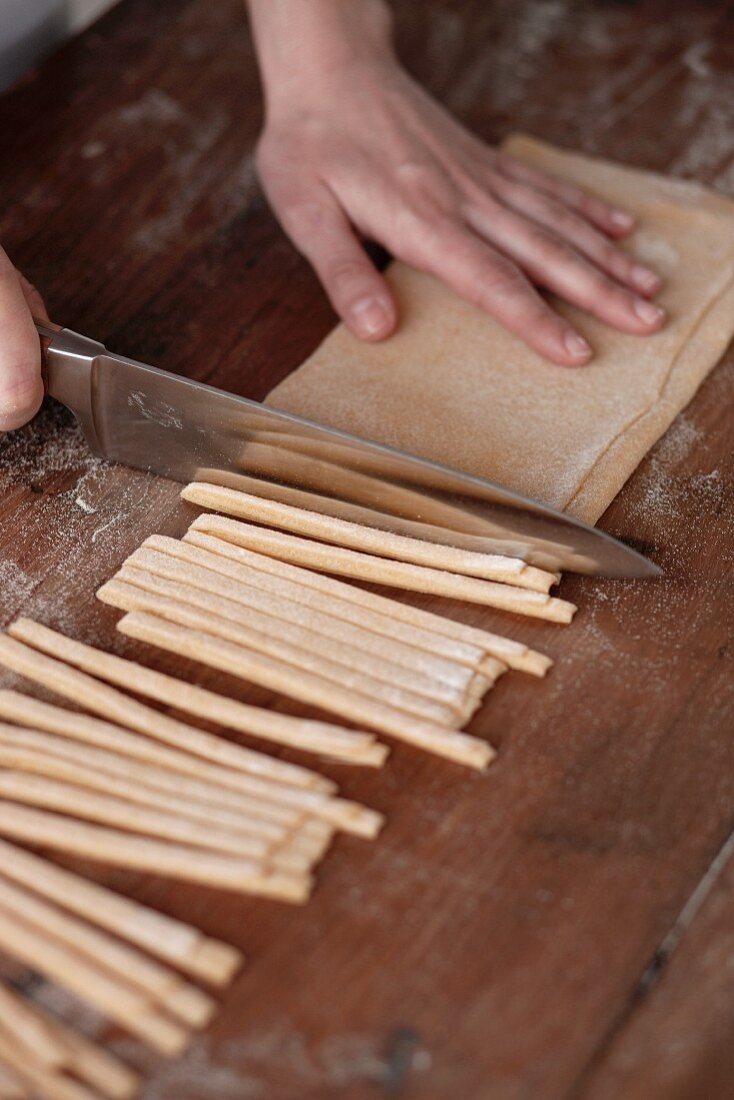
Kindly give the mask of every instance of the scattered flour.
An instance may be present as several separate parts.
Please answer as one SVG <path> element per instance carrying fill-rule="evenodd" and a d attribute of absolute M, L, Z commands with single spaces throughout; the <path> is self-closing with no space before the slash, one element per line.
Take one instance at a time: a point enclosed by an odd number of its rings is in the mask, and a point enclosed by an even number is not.
<path fill-rule="evenodd" d="M 0 627 L 24 613 L 70 633 L 78 633 L 78 623 L 96 621 L 89 613 L 97 586 L 113 574 L 122 559 L 175 507 L 176 489 L 172 484 L 137 471 L 121 471 L 91 454 L 69 413 L 50 403 L 28 427 L 0 439 L 0 494 L 6 497 L 17 521 L 0 533 Z M 8 685 L 10 674 L 0 670 L 0 683 Z"/>
<path fill-rule="evenodd" d="M 690 73 L 675 120 L 676 127 L 686 136 L 681 153 L 671 162 L 670 171 L 675 176 L 702 177 L 724 193 L 730 193 L 734 174 L 734 151 L 732 141 L 734 129 L 734 73 L 719 71 L 712 73 L 710 65 L 705 61 L 711 43 L 705 40 L 689 48 L 683 56 Z"/>
<path fill-rule="evenodd" d="M 179 1060 L 164 1062 L 134 1041 L 123 1039 L 113 1042 L 113 1048 L 118 1055 L 140 1068 L 147 1079 L 139 1100 L 183 1100 L 187 1097 L 211 1096 L 221 1100 L 268 1100 L 272 1098 L 310 1096 L 367 1083 L 378 1084 L 389 1081 L 390 1070 L 380 1037 L 350 1032 L 333 1034 L 320 1042 L 311 1043 L 300 1033 L 285 1026 L 268 1030 L 253 1031 L 215 1046 L 211 1037 L 198 1037 Z M 427 1072 L 432 1063 L 431 1054 L 417 1044 L 409 1052 L 409 1070 L 415 1073 Z"/>
<path fill-rule="evenodd" d="M 662 524 L 672 512 L 675 494 L 681 487 L 680 480 L 676 477 L 675 468 L 704 438 L 703 432 L 684 414 L 680 414 L 663 436 L 649 458 L 642 497 L 637 508 L 649 515 L 654 514 Z"/>
<path fill-rule="evenodd" d="M 93 1039 L 100 1037 L 106 1030 L 108 1022 L 102 1014 L 97 1012 L 85 1002 L 75 997 L 59 986 L 43 981 L 33 992 L 33 999 L 68 1024 Z"/>
<path fill-rule="evenodd" d="M 708 57 L 712 44 L 710 38 L 705 38 L 693 43 L 684 51 L 682 59 L 685 66 L 697 77 L 705 79 L 711 76 L 711 68 Z"/>
<path fill-rule="evenodd" d="M 21 605 L 31 596 L 37 584 L 14 560 L 0 558 L 0 592 L 3 603 Z"/>

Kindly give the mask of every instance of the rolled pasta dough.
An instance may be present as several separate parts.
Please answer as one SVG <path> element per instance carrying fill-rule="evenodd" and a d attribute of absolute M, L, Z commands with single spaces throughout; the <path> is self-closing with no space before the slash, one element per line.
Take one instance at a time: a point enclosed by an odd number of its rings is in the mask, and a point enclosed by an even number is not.
<path fill-rule="evenodd" d="M 639 337 L 618 332 L 565 303 L 553 302 L 593 344 L 597 356 L 587 368 L 570 369 L 550 365 L 479 309 L 465 302 L 438 281 L 398 262 L 386 273 L 399 303 L 400 330 L 381 344 L 362 344 L 340 324 L 312 356 L 270 394 L 268 401 L 275 406 L 494 480 L 595 523 L 646 453 L 687 403 L 725 350 L 734 329 L 734 202 L 695 183 L 677 181 L 559 150 L 519 134 L 504 144 L 509 153 L 633 210 L 640 226 L 625 247 L 658 270 L 666 282 L 659 300 L 669 311 L 670 321 L 656 336 Z"/>

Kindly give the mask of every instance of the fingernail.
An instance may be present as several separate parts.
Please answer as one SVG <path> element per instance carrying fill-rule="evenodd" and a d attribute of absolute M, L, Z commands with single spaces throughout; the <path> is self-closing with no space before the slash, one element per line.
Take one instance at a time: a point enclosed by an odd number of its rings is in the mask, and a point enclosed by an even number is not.
<path fill-rule="evenodd" d="M 636 264 L 632 267 L 631 274 L 633 283 L 642 290 L 648 292 L 654 291 L 661 284 L 661 279 L 656 273 L 640 264 Z"/>
<path fill-rule="evenodd" d="M 665 311 L 651 302 L 641 299 L 635 299 L 633 306 L 634 311 L 638 318 L 646 324 L 651 325 L 659 324 L 665 317 Z"/>
<path fill-rule="evenodd" d="M 564 342 L 567 352 L 576 360 L 580 361 L 587 360 L 592 354 L 592 349 L 586 340 L 573 330 L 570 330 L 565 333 Z"/>
<path fill-rule="evenodd" d="M 630 229 L 634 224 L 634 217 L 627 212 L 619 209 L 616 209 L 611 211 L 611 220 L 614 225 L 622 229 Z"/>
<path fill-rule="evenodd" d="M 383 334 L 388 327 L 389 319 L 385 306 L 377 299 L 363 299 L 355 304 L 351 309 L 350 315 L 354 327 L 360 336 L 368 338 Z"/>

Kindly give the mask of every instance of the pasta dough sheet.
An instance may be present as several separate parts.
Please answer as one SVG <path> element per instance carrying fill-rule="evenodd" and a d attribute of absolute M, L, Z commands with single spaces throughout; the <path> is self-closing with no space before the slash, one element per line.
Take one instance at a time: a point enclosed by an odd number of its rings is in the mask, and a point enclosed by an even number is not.
<path fill-rule="evenodd" d="M 666 283 L 658 300 L 669 310 L 670 322 L 655 336 L 639 337 L 617 332 L 571 306 L 554 303 L 593 344 L 597 356 L 587 368 L 564 368 L 549 364 L 491 318 L 430 277 L 395 262 L 387 274 L 400 306 L 400 329 L 388 342 L 372 345 L 361 343 L 340 324 L 300 368 L 274 389 L 267 400 L 272 405 L 494 480 L 594 523 L 648 451 L 690 399 L 725 350 L 734 329 L 734 202 L 695 183 L 677 181 L 556 149 L 519 134 L 503 146 L 513 155 L 576 183 L 637 213 L 640 226 L 625 246 L 661 273 Z"/>

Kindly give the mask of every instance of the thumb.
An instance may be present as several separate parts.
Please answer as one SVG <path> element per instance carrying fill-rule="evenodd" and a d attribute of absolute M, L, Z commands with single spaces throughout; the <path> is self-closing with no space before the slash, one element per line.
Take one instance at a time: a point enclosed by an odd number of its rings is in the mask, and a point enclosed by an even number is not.
<path fill-rule="evenodd" d="M 27 298 L 19 276 L 4 251 L 0 247 L 0 431 L 9 431 L 27 422 L 37 411 L 43 398 L 40 346 Z"/>

